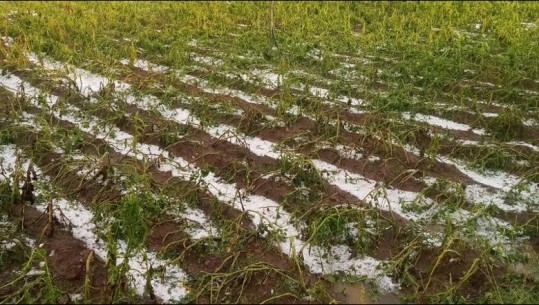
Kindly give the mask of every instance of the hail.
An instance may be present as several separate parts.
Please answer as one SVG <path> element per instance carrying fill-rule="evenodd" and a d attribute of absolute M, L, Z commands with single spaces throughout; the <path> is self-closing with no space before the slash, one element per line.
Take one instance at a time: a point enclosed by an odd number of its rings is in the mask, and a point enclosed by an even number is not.
<path fill-rule="evenodd" d="M 158 258 L 156 253 L 142 250 L 129 257 L 129 274 L 132 286 L 140 296 L 143 294 L 145 285 L 147 279 L 145 275 L 149 270 L 150 267 L 157 268 L 166 266 L 164 276 L 157 275 L 152 278 L 151 282 L 155 295 L 166 302 L 174 301 L 183 299 L 187 294 L 187 289 L 184 283 L 187 278 L 185 272 L 175 265 L 167 265 L 167 261 L 162 260 Z M 92 220 L 94 217 L 92 212 L 83 207 L 80 203 L 71 201 L 61 198 L 56 198 L 53 203 L 59 207 L 64 216 L 68 219 L 72 225 L 72 232 L 74 237 L 84 242 L 88 248 L 94 250 L 97 255 L 105 261 L 107 257 L 107 253 L 106 246 L 98 238 L 95 232 L 96 227 Z M 5 88 L 17 94 L 21 84 L 24 88 L 24 91 L 27 96 L 36 96 L 40 94 L 39 90 L 35 88 L 14 76 L 3 76 L 0 80 Z M 9 164 L 15 164 L 16 156 L 16 150 L 15 146 L 8 146 L 4 148 L 2 158 L 3 162 L 2 167 L 9 172 L 13 170 L 13 166 Z M 127 247 L 126 243 L 120 240 L 118 244 L 121 256 L 125 254 Z M 52 95 L 48 95 L 47 104 L 54 105 L 59 97 Z M 47 203 L 41 202 L 36 204 L 36 208 L 42 211 L 47 210 Z M 56 218 L 62 219 L 60 212 L 56 210 Z M 43 191 L 37 187 L 36 194 L 40 194 Z M 28 167 L 29 163 L 27 160 L 23 167 Z M 42 177 L 45 181 L 49 181 L 49 177 Z M 14 86 L 6 86 L 6 82 L 10 85 L 16 84 Z M 36 167 L 36 173 L 41 173 Z M 117 260 L 117 265 L 123 262 Z M 35 101 L 37 99 L 33 98 L 31 100 Z M 4 82 L 7 77 L 8 81 Z"/>
<path fill-rule="evenodd" d="M 426 219 L 434 213 L 434 209 L 429 209 L 422 215 L 415 215 L 414 213 L 406 212 L 399 203 L 410 202 L 414 201 L 427 206 L 432 204 L 428 198 L 424 198 L 416 193 L 398 190 L 388 189 L 371 180 L 367 179 L 360 175 L 349 173 L 323 161 L 317 160 L 311 160 L 319 172 L 328 174 L 324 177 L 329 182 L 361 199 L 366 201 L 379 208 L 395 211 L 405 218 L 412 220 Z M 273 143 L 265 141 L 261 139 L 243 136 L 240 141 L 235 137 L 226 139 L 234 143 L 245 145 L 255 154 L 276 158 L 280 158 L 279 148 Z M 479 185 L 470 188 L 466 194 L 468 199 L 476 201 L 482 196 L 489 195 L 489 201 L 483 200 L 484 204 L 495 204 L 502 209 L 511 210 L 521 210 L 521 207 L 508 205 L 501 201 L 499 195 L 493 194 L 493 190 L 488 190 Z M 205 131 L 216 137 L 221 136 L 231 129 L 229 126 L 223 125 L 209 128 Z M 484 236 L 488 234 L 495 235 L 499 227 L 490 227 L 482 231 Z M 357 187 L 358 183 L 361 187 Z"/>
<path fill-rule="evenodd" d="M 216 236 L 219 234 L 214 230 L 215 226 L 204 214 L 204 212 L 196 208 L 186 207 L 184 211 L 178 211 L 174 209 L 168 209 L 167 213 L 173 216 L 176 216 L 189 221 L 186 231 L 194 241 L 211 236 Z M 74 170 L 77 170 L 76 174 L 81 177 L 88 180 L 95 176 L 100 171 L 100 159 L 94 156 L 81 154 L 70 152 L 71 153 L 63 156 L 63 160 L 67 161 L 68 167 Z M 40 127 L 34 115 L 25 112 L 22 114 L 26 114 L 25 118 L 28 122 L 31 128 L 38 130 Z M 64 154 L 63 149 L 53 144 L 53 150 L 60 151 Z M 96 180 L 96 182 L 104 184 L 108 183 L 109 181 Z M 127 178 L 123 175 L 118 178 L 121 181 L 125 181 Z M 97 179 L 103 179 L 100 175 Z M 155 197 L 158 197 L 154 194 L 151 194 Z M 126 193 L 127 189 L 122 192 Z"/>
<path fill-rule="evenodd" d="M 92 117 L 79 117 L 80 110 L 72 106 L 66 106 L 66 113 L 61 114 L 57 111 L 53 113 L 61 119 L 71 122 L 81 130 L 107 142 L 113 149 L 122 154 L 134 157 L 140 160 L 161 160 L 161 170 L 171 172 L 173 176 L 181 177 L 187 179 L 198 176 L 199 181 L 207 186 L 208 191 L 222 201 L 230 204 L 237 209 L 245 209 L 249 212 L 257 226 L 264 225 L 284 234 L 286 238 L 278 244 L 284 253 L 288 255 L 295 255 L 302 254 L 304 263 L 314 273 L 333 273 L 339 271 L 347 272 L 357 276 L 365 276 L 375 280 L 382 289 L 393 290 L 396 286 L 387 275 L 382 274 L 378 267 L 381 262 L 370 257 L 353 257 L 352 252 L 347 246 L 339 245 L 328 249 L 309 244 L 299 239 L 301 225 L 296 225 L 290 215 L 277 203 L 264 197 L 255 195 L 246 195 L 244 190 L 238 189 L 235 184 L 224 183 L 213 173 L 203 175 L 200 169 L 179 157 L 171 158 L 168 153 L 157 146 L 136 142 L 132 136 L 112 126 L 107 125 Z M 36 95 L 38 90 L 26 84 L 26 92 L 32 92 Z M 47 98 L 52 105 L 59 98 L 51 95 Z M 86 87 L 84 78 L 80 77 L 82 88 Z M 98 77 L 93 75 L 89 78 L 92 82 Z M 120 88 L 125 88 L 126 84 L 121 84 Z M 23 82 L 19 80 L 16 88 Z"/>
<path fill-rule="evenodd" d="M 328 172 L 332 171 L 333 168 L 329 168 L 332 170 L 328 170 L 327 168 L 323 168 L 324 163 L 320 163 L 322 164 L 318 164 L 318 169 L 324 171 Z M 346 182 L 347 179 L 348 181 L 348 177 L 347 177 L 344 179 L 337 179 L 338 182 L 341 182 L 343 180 Z M 339 177 L 339 175 L 334 175 L 332 176 L 336 177 L 334 176 Z M 383 206 L 385 202 L 382 201 L 382 206 Z M 255 142 L 255 147 L 257 146 Z M 413 199 L 417 199 L 417 197 Z M 268 147 L 267 144 L 266 147 Z M 339 169 L 336 170 L 339 171 Z M 362 178 L 361 176 L 360 179 Z M 388 203 L 390 202 L 389 200 Z M 217 128 L 219 128 L 218 126 Z M 347 176 L 346 174 L 345 176 Z M 364 199 L 366 199 L 365 197 Z"/>

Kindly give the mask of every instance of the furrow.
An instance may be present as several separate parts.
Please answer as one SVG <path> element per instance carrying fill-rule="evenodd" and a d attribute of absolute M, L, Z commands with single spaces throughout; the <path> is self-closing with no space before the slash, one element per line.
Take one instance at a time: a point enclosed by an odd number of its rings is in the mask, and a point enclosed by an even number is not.
<path fill-rule="evenodd" d="M 412 220 L 425 219 L 432 216 L 436 207 L 417 193 L 398 190 L 387 189 L 378 186 L 376 182 L 366 179 L 362 176 L 344 171 L 332 165 L 320 160 L 311 160 L 320 172 L 327 173 L 330 179 L 325 178 L 331 183 L 361 199 L 366 200 L 374 206 L 378 208 L 400 212 L 401 215 Z M 234 143 L 241 143 L 246 144 L 251 151 L 256 154 L 276 159 L 280 158 L 280 154 L 275 151 L 278 149 L 273 143 L 256 138 L 244 137 L 240 140 L 233 138 L 229 139 Z M 419 217 L 413 213 L 407 213 L 401 206 L 402 201 L 413 202 L 420 205 L 433 206 Z M 221 136 L 233 128 L 220 126 L 209 129 L 209 133 L 216 137 Z M 492 231 L 497 232 L 498 225 L 494 225 Z M 362 187 L 357 189 L 358 181 Z M 505 223 L 504 226 L 509 225 Z"/>
<path fill-rule="evenodd" d="M 349 272 L 357 276 L 366 276 L 376 280 L 382 289 L 393 290 L 396 286 L 389 277 L 380 273 L 377 267 L 381 262 L 367 256 L 362 258 L 351 258 L 351 250 L 346 246 L 334 246 L 329 250 L 303 242 L 298 238 L 301 226 L 297 227 L 291 216 L 277 203 L 264 197 L 255 195 L 247 195 L 245 190 L 239 189 L 234 185 L 221 182 L 213 173 L 203 174 L 199 168 L 179 157 L 171 158 L 168 152 L 154 145 L 150 145 L 134 141 L 132 136 L 112 126 L 107 125 L 92 117 L 79 117 L 80 110 L 72 106 L 67 106 L 69 114 L 62 114 L 58 111 L 52 111 L 59 119 L 71 122 L 81 130 L 107 142 L 118 153 L 142 160 L 160 160 L 160 170 L 170 172 L 175 176 L 188 180 L 192 177 L 199 177 L 200 181 L 205 183 L 209 192 L 221 201 L 229 203 L 237 209 L 249 211 L 256 226 L 265 225 L 277 232 L 281 231 L 286 239 L 278 244 L 285 254 L 292 255 L 302 254 L 304 264 L 314 273 L 319 273 L 321 269 L 326 273 L 333 273 L 339 271 Z M 27 84 L 25 84 L 25 92 L 38 94 L 38 90 Z M 9 88 L 17 90 L 23 81 L 19 79 L 10 83 L 16 86 Z M 49 96 L 48 105 L 54 105 L 59 98 L 55 96 Z"/>
<path fill-rule="evenodd" d="M 500 172 L 496 173 L 483 174 L 467 168 L 462 161 L 453 161 L 449 158 L 440 156 L 436 159 L 443 164 L 453 165 L 463 174 L 476 183 L 471 185 L 472 192 L 467 193 L 468 199 L 474 202 L 482 199 L 487 201 L 478 201 L 478 203 L 493 204 L 506 211 L 526 211 L 529 205 L 533 210 L 538 204 L 539 199 L 534 196 L 529 196 L 526 191 L 522 194 L 524 201 L 530 204 L 521 204 L 509 205 L 502 202 L 514 188 L 518 186 L 516 176 L 511 175 Z M 190 76 L 184 76 L 181 81 L 195 81 L 201 89 L 210 93 L 214 93 L 227 94 L 241 98 L 253 103 L 257 103 L 257 98 L 245 95 L 245 93 L 230 89 L 219 89 L 211 88 L 206 81 Z M 268 156 L 274 158 L 278 158 L 278 154 L 273 152 L 279 149 L 274 143 L 250 137 L 245 137 L 247 142 L 250 142 L 249 148 L 256 154 Z M 228 130 L 232 130 L 235 128 L 221 124 L 221 126 L 206 130 L 213 136 L 219 137 Z M 508 181 L 510 182 L 504 183 L 505 187 L 501 188 L 503 194 L 495 189 L 500 189 L 500 183 L 490 183 L 491 180 L 499 180 L 499 175 L 506 176 L 500 180 Z M 537 187 L 536 184 L 532 183 L 528 185 L 532 194 Z M 412 152 L 419 157 L 421 153 L 416 149 L 412 150 L 408 149 L 408 152 Z M 142 65 L 138 67 L 142 69 L 150 64 L 141 61 Z M 270 105 L 270 101 L 264 100 L 263 104 Z M 361 176 L 355 177 L 355 179 L 363 180 Z M 405 198 L 412 198 L 407 193 Z M 362 195 L 369 194 L 372 186 L 369 191 Z M 359 192 L 360 199 L 364 198 Z M 186 125 L 187 122 L 178 121 Z M 382 208 L 388 204 L 381 204 Z M 331 165 L 324 170 L 332 168 Z M 491 189 L 481 186 L 485 185 Z M 267 149 L 272 148 L 272 150 Z"/>
<path fill-rule="evenodd" d="M 360 199 L 369 202 L 372 206 L 390 211 L 395 211 L 406 218 L 412 220 L 426 219 L 430 217 L 435 213 L 437 208 L 428 198 L 424 198 L 418 193 L 387 189 L 376 182 L 365 178 L 365 177 L 344 171 L 326 162 L 319 160 L 311 160 L 320 172 L 328 173 L 326 180 Z M 251 137 L 242 136 L 241 140 L 236 137 L 226 139 L 236 144 L 246 145 L 255 154 L 272 158 L 279 159 L 280 154 L 276 152 L 280 149 L 270 142 Z M 502 209 L 510 211 L 525 211 L 526 207 L 508 205 L 503 202 L 505 196 L 493 192 L 478 185 L 474 185 L 465 193 L 468 199 L 474 201 L 481 199 L 487 195 L 491 195 L 490 200 L 483 204 L 495 204 Z M 421 206 L 431 207 L 419 216 L 414 213 L 406 213 L 400 204 L 404 202 L 412 202 Z M 222 125 L 217 127 L 211 127 L 207 130 L 213 137 L 221 137 L 234 128 Z M 496 232 L 500 228 L 510 226 L 504 222 L 493 222 L 492 229 L 488 229 L 484 232 Z M 361 182 L 364 188 L 357 188 L 357 182 Z M 496 236 L 496 233 L 486 233 L 483 235 L 489 235 Z M 527 196 L 528 199 L 533 197 Z M 469 219 L 473 219 L 470 215 Z M 181 122 L 185 124 L 188 122 Z"/>

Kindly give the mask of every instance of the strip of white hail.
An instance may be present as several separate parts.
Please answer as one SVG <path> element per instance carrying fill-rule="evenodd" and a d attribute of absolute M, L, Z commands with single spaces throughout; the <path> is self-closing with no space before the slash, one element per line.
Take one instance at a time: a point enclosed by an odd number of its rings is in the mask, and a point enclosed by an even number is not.
<path fill-rule="evenodd" d="M 401 115 L 403 119 L 409 120 L 413 120 L 426 123 L 430 125 L 437 126 L 446 129 L 450 129 L 454 130 L 465 131 L 472 130 L 472 132 L 478 135 L 482 135 L 485 134 L 485 131 L 481 129 L 475 129 L 470 126 L 469 125 L 455 122 L 449 120 L 434 116 L 417 113 L 414 116 L 407 112 L 403 112 Z"/>
<path fill-rule="evenodd" d="M 414 213 L 405 212 L 402 208 L 400 202 L 405 202 L 418 201 L 419 204 L 432 204 L 431 200 L 422 196 L 417 193 L 380 187 L 378 183 L 361 175 L 344 170 L 324 161 L 313 159 L 312 162 L 319 172 L 325 173 L 324 178 L 330 183 L 350 193 L 359 199 L 364 200 L 374 206 L 384 210 L 391 210 L 408 219 L 416 220 L 423 217 L 429 217 L 429 213 L 419 216 Z M 205 128 L 205 131 L 215 138 L 223 138 L 234 144 L 241 145 L 245 145 L 250 151 L 259 156 L 266 156 L 275 159 L 279 159 L 282 154 L 282 148 L 272 142 L 255 137 L 247 136 L 237 132 L 235 127 L 222 124 L 218 126 Z M 181 124 L 191 124 L 194 122 L 187 120 L 193 116 L 188 110 L 182 109 L 173 110 L 184 115 L 177 115 L 173 117 L 165 112 L 163 113 L 165 118 L 170 118 Z M 128 97 L 126 101 L 143 107 L 156 106 L 159 102 L 158 98 L 151 96 L 147 96 L 142 98 L 139 103 L 134 97 Z M 287 155 L 300 156 L 291 151 L 287 151 Z M 201 90 L 208 90 L 204 85 Z M 144 69 L 145 65 L 138 68 Z"/>
<path fill-rule="evenodd" d="M 341 245 L 327 249 L 307 244 L 298 238 L 301 230 L 295 226 L 291 217 L 278 203 L 264 197 L 255 195 L 245 195 L 245 190 L 238 189 L 235 184 L 222 183 L 212 172 L 204 176 L 198 168 L 179 157 L 171 159 L 168 153 L 157 146 L 135 142 L 133 137 L 113 126 L 108 126 L 94 117 L 77 117 L 82 111 L 72 106 L 67 106 L 67 114 L 62 115 L 57 111 L 53 113 L 61 119 L 68 121 L 76 125 L 79 129 L 107 142 L 117 152 L 140 159 L 161 160 L 161 171 L 171 171 L 173 176 L 182 177 L 186 179 L 195 176 L 205 183 L 210 193 L 222 201 L 230 204 L 237 209 L 246 209 L 253 218 L 255 225 L 265 224 L 274 229 L 282 231 L 287 238 L 278 244 L 284 253 L 290 255 L 302 253 L 305 265 L 314 273 L 333 273 L 339 271 L 349 272 L 354 275 L 375 279 L 381 288 L 387 290 L 393 290 L 396 286 L 388 276 L 381 274 L 377 267 L 381 262 L 370 257 L 352 258 L 352 253 L 349 247 Z M 90 86 L 84 83 L 84 78 L 80 77 L 82 88 Z M 94 83 L 98 77 L 94 75 L 89 79 Z M 99 84 L 106 84 L 107 79 L 100 79 Z M 50 96 L 49 100 L 57 100 L 56 96 Z M 116 88 L 125 88 L 125 83 Z M 15 88 L 19 88 L 20 80 Z M 32 88 L 29 84 L 24 88 Z"/>
<path fill-rule="evenodd" d="M 129 272 L 132 282 L 132 286 L 140 296 L 143 294 L 146 281 L 146 274 L 151 266 L 155 268 L 166 266 L 164 276 L 155 275 L 151 282 L 155 295 L 167 302 L 173 302 L 183 299 L 187 294 L 187 288 L 183 285 L 188 275 L 176 265 L 167 265 L 167 261 L 159 259 L 155 252 L 138 252 L 128 259 L 130 268 Z M 70 220 L 73 226 L 72 231 L 74 237 L 84 242 L 88 248 L 94 250 L 99 257 L 106 260 L 107 256 L 106 246 L 98 238 L 95 233 L 96 227 L 92 221 L 93 217 L 93 213 L 85 208 L 79 202 L 71 202 L 65 199 L 60 198 L 55 200 L 55 204 L 59 207 L 65 217 Z M 17 94 L 22 83 L 25 94 L 29 97 L 38 95 L 42 92 L 15 76 L 1 76 L 0 81 L 5 88 Z M 6 164 L 15 164 L 15 146 L 5 148 Z M 59 98 L 50 94 L 47 98 L 47 104 L 53 106 Z M 125 253 L 126 247 L 124 242 L 118 241 L 120 256 Z M 44 211 L 46 208 L 46 203 L 38 203 L 35 207 Z M 35 105 L 39 106 L 37 101 L 33 98 Z M 121 260 L 117 260 L 117 264 L 123 263 Z M 57 214 L 58 219 L 61 219 L 61 215 Z M 35 193 L 39 193 L 39 188 Z M 58 112 L 54 115 L 59 116 Z"/>
<path fill-rule="evenodd" d="M 319 171 L 329 173 L 329 177 L 325 177 L 327 181 L 370 203 L 374 206 L 381 208 L 392 208 L 391 203 L 396 204 L 396 211 L 404 217 L 408 219 L 415 220 L 423 218 L 427 218 L 434 213 L 434 209 L 430 209 L 422 215 L 418 215 L 412 212 L 405 213 L 398 203 L 401 201 L 411 201 L 419 199 L 419 202 L 427 200 L 426 204 L 431 204 L 430 199 L 425 200 L 416 193 L 382 188 L 376 189 L 376 182 L 367 179 L 360 175 L 349 173 L 323 161 L 317 160 L 311 160 Z M 275 158 L 279 158 L 280 154 L 275 144 L 267 141 L 242 135 L 236 133 L 236 137 L 228 137 L 227 140 L 233 143 L 241 145 L 246 145 L 254 154 Z M 498 236 L 497 228 L 510 228 L 509 224 L 500 220 L 490 221 L 482 221 L 491 225 L 489 229 L 482 229 L 481 232 L 484 237 L 490 236 L 489 241 L 493 241 L 504 240 L 503 245 L 499 244 L 503 250 L 510 243 L 508 239 L 504 237 L 496 239 L 492 236 Z M 481 196 L 489 194 L 483 187 L 476 185 L 468 189 L 467 196 L 475 201 L 482 198 Z M 234 129 L 231 126 L 222 125 L 215 127 L 210 127 L 205 130 L 214 137 L 219 137 Z M 520 209 L 521 207 L 507 205 L 500 201 L 500 195 L 490 197 L 492 203 L 509 210 Z M 461 215 L 468 216 L 467 220 L 473 216 L 462 211 Z M 179 123 L 188 124 L 186 121 L 178 121 Z M 184 118 L 190 117 L 186 111 Z M 385 197 L 380 195 L 381 192 L 385 192 Z M 147 105 L 147 101 L 143 103 Z"/>
<path fill-rule="evenodd" d="M 373 183 L 373 181 L 366 181 L 368 186 L 370 187 L 368 192 L 362 192 L 358 194 L 357 190 L 354 186 L 346 185 L 352 180 L 360 181 L 364 178 L 359 175 L 355 175 L 355 177 L 350 177 L 349 173 L 343 173 L 341 171 L 340 175 L 333 175 L 337 178 L 336 181 L 341 185 L 345 185 L 344 189 L 359 197 L 357 197 L 361 199 L 362 196 L 370 195 L 371 198 L 365 198 L 366 200 L 371 202 L 371 204 L 381 207 L 387 206 L 391 209 L 390 202 L 400 201 L 403 197 L 409 201 L 413 200 L 417 197 L 417 193 L 413 193 L 407 198 L 401 194 L 399 194 L 400 190 L 395 191 L 391 190 L 387 190 L 390 196 L 385 200 L 379 196 L 375 193 L 371 193 L 371 191 L 376 189 L 376 184 Z M 266 155 L 274 158 L 278 158 L 278 155 L 275 155 L 272 150 L 269 149 L 273 143 L 269 142 L 264 143 L 264 141 L 256 138 L 252 139 L 246 139 L 251 140 L 255 141 L 249 141 L 249 147 L 255 154 L 258 148 L 259 154 Z M 470 191 L 466 194 L 475 200 L 479 199 L 478 198 L 478 194 L 484 195 L 489 193 L 480 186 L 476 186 L 469 189 Z M 229 131 L 234 129 L 231 127 L 226 127 L 222 125 L 214 128 L 214 132 L 210 129 L 210 134 L 219 137 Z M 321 163 L 314 162 L 317 166 L 320 171 L 329 170 L 333 170 L 334 168 L 337 172 L 341 170 L 333 166 L 322 161 L 320 161 Z M 491 201 L 491 203 L 495 203 L 502 208 L 507 209 L 513 209 L 522 210 L 518 206 L 516 207 L 503 204 L 503 202 L 500 202 L 500 196 L 493 196 L 494 200 Z M 182 111 L 183 115 L 175 117 L 181 119 L 178 121 L 185 124 L 189 122 L 182 121 L 182 118 L 190 118 L 190 113 Z M 138 67 L 143 69 L 153 65 L 141 60 L 137 62 L 144 66 Z M 418 219 L 418 217 L 412 213 L 408 218 L 411 219 Z M 373 203 L 371 199 L 375 196 L 375 199 L 382 199 L 382 201 L 378 200 Z M 431 210 L 423 216 L 423 217 L 427 217 L 433 211 Z M 233 141 L 238 142 L 237 138 L 230 138 L 229 140 Z M 240 90 L 238 96 L 241 97 L 242 92 Z M 167 68 L 161 66 L 161 71 Z M 242 144 L 246 142 L 243 141 L 238 141 Z M 216 89 L 212 89 L 212 93 L 216 91 Z M 149 102 L 145 98 L 145 103 Z M 192 79 L 197 79 L 193 77 L 189 77 Z M 124 85 L 123 88 L 126 88 L 127 85 Z M 259 144 L 262 143 L 262 148 Z M 152 100 L 156 100 L 153 97 Z M 400 207 L 399 205 L 397 209 Z"/>
<path fill-rule="evenodd" d="M 242 135 L 236 134 L 239 138 L 231 137 L 226 140 L 236 144 L 245 145 L 256 154 L 275 158 L 279 158 L 280 154 L 275 152 L 277 149 L 274 144 L 260 139 L 248 137 Z M 347 191 L 361 198 L 370 195 L 367 193 L 375 188 L 375 183 L 371 182 L 366 184 L 361 184 L 357 187 L 348 183 L 354 184 L 354 181 L 363 181 L 362 177 L 358 179 L 357 174 L 354 178 L 354 174 L 345 173 L 342 175 L 332 175 L 337 178 L 338 186 Z M 505 237 L 493 238 L 500 235 L 496 232 L 497 228 L 509 227 L 510 225 L 504 222 L 497 220 L 484 220 L 483 223 L 488 223 L 493 230 L 480 230 L 482 236 L 489 241 L 499 245 L 505 245 L 510 244 L 509 240 Z M 398 190 L 387 190 L 388 196 L 388 203 L 392 200 L 397 203 L 401 198 L 410 201 L 417 197 L 417 193 L 411 194 L 407 197 L 403 196 L 403 192 Z M 229 132 L 233 128 L 229 126 L 221 125 L 220 126 L 207 128 L 206 131 L 215 137 L 219 137 Z M 486 194 L 482 186 L 474 186 L 469 188 L 467 193 L 468 197 L 476 200 L 482 197 L 478 196 Z M 312 160 L 319 170 L 330 170 L 341 171 L 335 167 L 319 160 Z M 499 200 L 498 195 L 493 202 L 503 208 L 508 209 L 514 209 L 513 206 L 506 205 Z M 468 216 L 463 219 L 471 219 L 473 216 L 462 211 L 461 216 Z M 407 219 L 419 219 L 420 217 L 410 213 L 411 217 Z M 422 215 L 425 218 L 432 214 L 432 210 Z M 202 80 L 198 80 L 198 85 L 208 85 Z M 188 124 L 188 121 L 175 120 L 183 124 Z M 376 202 L 371 202 L 374 206 L 381 206 Z M 371 198 L 376 197 L 376 193 L 372 193 Z M 203 86 L 200 86 L 204 90 L 211 91 Z M 366 190 L 362 193 L 358 193 L 358 190 Z M 183 117 L 190 117 L 187 113 Z M 386 202 L 382 201 L 382 208 Z M 218 89 L 210 89 L 214 92 Z M 377 199 L 383 199 L 381 195 Z M 499 244 L 498 241 L 503 241 L 503 243 Z M 501 246 L 502 251 L 505 247 Z"/>
<path fill-rule="evenodd" d="M 355 181 L 365 182 L 363 177 L 357 175 L 344 172 L 332 165 L 318 160 L 312 160 L 319 171 L 333 171 L 338 173 L 331 176 L 336 180 L 327 179 L 329 182 L 351 193 L 361 199 L 365 199 L 375 206 L 383 208 L 390 206 L 390 202 L 398 202 L 402 199 L 409 201 L 416 199 L 418 194 L 413 193 L 406 196 L 406 192 L 398 190 L 385 190 L 388 194 L 386 202 L 381 196 L 376 197 L 376 191 L 372 194 L 368 193 L 376 188 L 376 183 L 372 181 L 367 181 L 364 183 L 359 183 L 359 188 Z M 489 204 L 494 204 L 503 210 L 512 211 L 521 211 L 526 210 L 526 205 L 511 205 L 505 203 L 504 194 L 497 191 L 493 192 L 479 185 L 472 185 L 466 189 L 466 197 L 471 201 Z M 278 150 L 274 143 L 268 142 L 257 138 L 253 138 L 235 133 L 239 137 L 230 137 L 226 139 L 233 143 L 244 145 L 256 154 L 275 158 L 279 158 L 280 154 L 274 151 Z M 497 228 L 510 228 L 509 224 L 498 219 L 492 220 L 485 219 L 481 223 L 490 225 L 491 229 L 483 229 L 479 230 L 484 238 L 492 242 L 496 242 L 503 240 L 503 244 L 506 245 L 510 243 L 506 237 L 493 238 L 500 235 L 497 232 Z M 191 76 L 182 78 L 185 80 L 196 80 L 198 87 L 207 92 L 218 93 L 228 93 L 233 90 L 225 88 L 224 91 L 216 88 L 207 88 L 208 84 L 204 81 Z M 231 126 L 221 125 L 220 126 L 207 128 L 206 131 L 215 137 L 219 137 L 233 129 Z M 423 215 L 419 216 L 412 213 L 405 214 L 404 212 L 397 210 L 403 216 L 409 219 L 415 219 L 426 218 L 433 214 L 433 210 L 429 210 Z M 472 215 L 461 212 L 460 215 L 467 218 L 463 219 L 473 219 Z M 272 81 L 276 81 L 276 76 L 270 77 Z M 181 121 L 177 122 L 186 124 L 189 122 Z M 374 201 L 371 199 L 378 199 L 378 202 Z M 242 93 L 234 93 L 240 96 Z M 370 194 L 370 198 L 364 198 Z M 188 113 L 184 117 L 189 117 Z"/>
<path fill-rule="evenodd" d="M 218 234 L 213 223 L 208 219 L 202 210 L 195 208 L 186 207 L 184 212 L 167 211 L 168 214 L 182 218 L 190 221 L 187 226 L 186 231 L 193 240 L 197 240 L 209 237 L 210 236 L 217 236 Z M 70 165 L 71 169 L 78 169 L 77 175 L 88 179 L 97 174 L 100 168 L 99 165 L 99 161 L 97 157 L 80 154 L 72 153 L 68 155 L 64 155 L 64 158 L 68 158 L 70 160 L 78 161 L 79 164 L 75 165 Z M 19 123 L 24 123 L 30 127 L 40 131 L 39 121 L 36 119 L 35 115 L 23 112 L 23 120 Z M 59 153 L 64 154 L 64 150 L 60 147 L 54 145 L 54 149 Z M 120 180 L 125 180 L 126 176 L 119 176 Z"/>
<path fill-rule="evenodd" d="M 473 184 L 467 185 L 465 194 L 467 199 L 473 202 L 487 205 L 492 204 L 505 211 L 512 212 L 521 212 L 529 210 L 537 210 L 539 207 L 539 196 L 535 195 L 539 192 L 538 184 L 524 181 L 516 176 L 500 171 L 489 171 L 479 172 L 468 167 L 463 161 L 451 159 L 442 155 L 437 155 L 436 159 L 442 163 L 455 166 L 460 172 L 479 184 Z M 404 145 L 403 148 L 408 152 L 417 156 L 421 155 L 418 149 L 409 145 Z M 518 195 L 511 204 L 506 203 L 506 199 L 512 195 Z M 485 185 L 493 189 L 491 189 L 481 186 Z"/>
<path fill-rule="evenodd" d="M 462 161 L 453 161 L 443 156 L 439 156 L 439 161 L 455 166 L 464 174 L 468 176 L 475 181 L 498 189 L 501 181 L 507 186 L 500 191 L 493 191 L 478 185 L 473 185 L 466 194 L 468 199 L 478 203 L 493 204 L 506 211 L 524 211 L 528 209 L 527 204 L 522 203 L 506 204 L 505 201 L 508 192 L 517 185 L 518 178 L 502 172 L 496 173 L 482 174 L 467 168 Z M 469 125 L 453 122 L 439 117 L 416 114 L 416 120 L 423 121 L 430 124 L 446 128 L 465 131 L 470 130 L 479 135 L 484 134 L 484 130 L 480 129 L 473 129 Z M 228 94 L 230 89 L 226 88 L 223 89 L 214 87 L 210 87 L 206 81 L 190 76 L 182 77 L 182 81 L 195 82 L 202 90 L 213 93 L 217 93 Z M 277 87 L 281 80 L 279 75 L 269 71 L 257 70 L 256 76 L 262 79 L 262 82 L 271 87 Z M 539 197 L 532 194 L 538 189 L 536 184 L 529 184 L 529 190 L 522 190 L 519 195 L 533 206 L 539 204 Z M 252 103 L 257 103 L 257 98 L 253 96 L 249 96 L 246 100 Z M 239 97 L 245 93 L 234 90 L 233 94 Z M 414 147 L 412 150 L 408 149 L 409 152 L 418 151 Z M 327 91 L 321 91 L 321 95 L 327 94 Z M 263 104 L 272 105 L 268 100 Z M 526 142 L 518 142 L 518 145 L 522 145 Z M 527 147 L 534 146 L 528 143 Z M 410 115 L 405 113 L 404 117 Z M 517 145 L 516 142 L 511 144 Z"/>

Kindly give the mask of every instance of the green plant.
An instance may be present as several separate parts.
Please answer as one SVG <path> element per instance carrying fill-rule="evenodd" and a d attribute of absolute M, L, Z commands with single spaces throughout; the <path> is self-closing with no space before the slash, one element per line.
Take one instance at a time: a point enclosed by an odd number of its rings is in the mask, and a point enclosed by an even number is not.
<path fill-rule="evenodd" d="M 498 116 L 493 119 L 487 123 L 486 128 L 491 132 L 494 137 L 502 141 L 508 141 L 517 138 L 522 134 L 523 130 L 522 115 L 517 109 L 505 108 L 499 112 Z"/>

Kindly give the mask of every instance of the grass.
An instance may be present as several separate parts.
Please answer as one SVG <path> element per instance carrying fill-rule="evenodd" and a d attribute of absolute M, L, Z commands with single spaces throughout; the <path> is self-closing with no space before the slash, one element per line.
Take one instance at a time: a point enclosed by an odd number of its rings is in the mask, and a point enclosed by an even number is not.
<path fill-rule="evenodd" d="M 500 140 L 505 141 L 519 137 L 523 131 L 522 114 L 516 109 L 512 109 L 508 108 L 501 111 L 497 117 L 493 120 L 488 123 L 487 127 L 490 132 L 494 135 L 494 137 Z"/>
<path fill-rule="evenodd" d="M 27 256 L 27 260 L 23 268 L 23 274 L 1 287 L 1 289 L 12 286 L 17 287 L 4 301 L 16 303 L 56 302 L 60 296 L 64 293 L 60 288 L 55 285 L 46 259 L 46 253 L 43 249 L 33 248 Z M 39 270 L 37 275 L 30 276 L 31 279 L 25 279 L 28 273 L 35 269 L 33 265 L 37 262 L 43 262 L 43 266 Z M 39 293 L 35 294 L 37 290 Z"/>
<path fill-rule="evenodd" d="M 349 245 L 359 256 L 363 253 L 368 253 L 374 249 L 383 231 L 392 226 L 391 222 L 381 218 L 377 213 L 371 210 L 345 209 L 334 207 L 330 208 L 311 210 L 308 216 L 303 217 L 309 217 L 309 221 L 310 225 L 305 234 L 308 240 L 314 244 L 329 247 L 336 243 Z"/>

